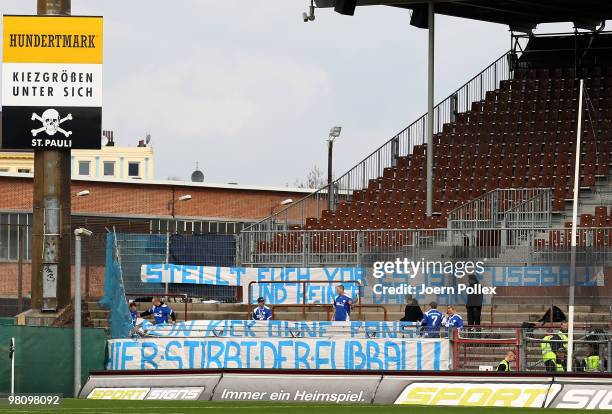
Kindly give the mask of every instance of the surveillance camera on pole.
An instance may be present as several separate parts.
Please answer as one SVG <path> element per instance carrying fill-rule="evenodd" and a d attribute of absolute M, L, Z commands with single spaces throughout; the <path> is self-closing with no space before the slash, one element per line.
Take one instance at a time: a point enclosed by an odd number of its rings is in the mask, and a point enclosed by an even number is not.
<path fill-rule="evenodd" d="M 85 236 L 90 237 L 93 233 L 93 232 L 87 229 L 83 228 L 77 228 L 79 229 L 75 229 L 74 233 L 77 237 L 81 236 Z"/>
<path fill-rule="evenodd" d="M 314 0 L 311 0 L 311 4 L 310 4 L 308 13 L 303 11 L 302 16 L 304 22 L 314 21 L 315 19 L 315 11 Z"/>

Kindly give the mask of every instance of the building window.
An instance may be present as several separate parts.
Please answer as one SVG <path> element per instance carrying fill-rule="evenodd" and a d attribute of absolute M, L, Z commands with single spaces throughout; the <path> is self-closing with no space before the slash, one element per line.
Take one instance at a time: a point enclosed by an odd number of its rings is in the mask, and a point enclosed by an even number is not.
<path fill-rule="evenodd" d="M 128 176 L 131 177 L 140 177 L 140 163 L 138 162 L 129 162 L 128 165 Z"/>
<path fill-rule="evenodd" d="M 104 161 L 103 164 L 103 172 L 104 176 L 115 176 L 115 162 L 113 161 Z"/>
<path fill-rule="evenodd" d="M 78 175 L 81 176 L 89 176 L 90 174 L 90 161 L 79 161 L 78 164 Z"/>
<path fill-rule="evenodd" d="M 15 261 L 19 260 L 20 256 L 25 260 L 31 260 L 31 248 L 30 244 L 31 238 L 31 226 L 30 228 L 31 215 L 27 214 L 7 213 L 0 213 L 0 261 Z M 18 242 L 20 237 L 23 237 L 22 243 Z"/>

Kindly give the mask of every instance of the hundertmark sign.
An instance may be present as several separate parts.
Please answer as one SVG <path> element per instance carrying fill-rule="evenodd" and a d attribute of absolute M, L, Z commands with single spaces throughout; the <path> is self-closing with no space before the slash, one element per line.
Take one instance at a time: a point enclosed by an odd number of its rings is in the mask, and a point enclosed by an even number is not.
<path fill-rule="evenodd" d="M 99 149 L 101 144 L 102 91 L 102 69 L 103 17 L 54 16 L 18 16 L 4 15 L 3 20 L 2 116 L 2 149 Z"/>

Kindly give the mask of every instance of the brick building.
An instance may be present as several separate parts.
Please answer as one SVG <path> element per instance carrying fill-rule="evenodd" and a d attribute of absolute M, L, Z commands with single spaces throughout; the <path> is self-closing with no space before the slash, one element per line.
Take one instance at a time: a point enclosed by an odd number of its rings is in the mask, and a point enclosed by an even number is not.
<path fill-rule="evenodd" d="M 128 222 L 139 227 L 140 231 L 164 232 L 169 229 L 173 232 L 175 223 L 177 232 L 216 233 L 237 233 L 244 226 L 264 218 L 282 209 L 281 203 L 291 200 L 296 201 L 310 193 L 311 189 L 254 186 L 149 180 L 145 181 L 128 180 L 82 179 L 72 179 L 72 205 L 73 221 L 77 223 L 85 222 L 112 225 L 121 225 Z M 29 224 L 27 216 L 32 213 L 32 174 L 0 174 L 0 224 Z M 76 194 L 87 189 L 89 195 L 77 198 Z"/>
<path fill-rule="evenodd" d="M 108 229 L 129 233 L 202 233 L 237 234 L 244 227 L 283 209 L 284 204 L 301 199 L 312 191 L 308 189 L 169 181 L 119 179 L 72 178 L 72 224 L 74 228 L 84 226 L 94 231 L 94 237 L 85 241 L 86 254 L 83 274 L 85 291 L 95 296 L 100 296 L 104 277 L 104 240 Z M 30 247 L 33 192 L 33 174 L 0 173 L 0 297 L 16 297 L 21 279 L 23 295 L 29 295 L 30 285 L 30 261 L 33 253 Z M 76 194 L 86 190 L 89 194 L 84 197 Z"/>

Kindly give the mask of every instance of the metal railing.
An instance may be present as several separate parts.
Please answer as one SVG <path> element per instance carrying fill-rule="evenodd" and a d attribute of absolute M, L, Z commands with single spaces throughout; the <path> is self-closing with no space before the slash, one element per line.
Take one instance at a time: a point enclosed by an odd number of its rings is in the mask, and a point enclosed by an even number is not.
<path fill-rule="evenodd" d="M 553 349 L 567 346 L 567 340 L 560 337 L 556 339 L 546 336 L 560 333 L 560 327 L 546 327 L 524 328 L 514 325 L 483 325 L 455 330 L 452 335 L 453 341 L 453 371 L 470 371 L 495 370 L 508 351 L 513 351 L 517 358 L 511 363 L 511 371 L 544 371 L 551 368 L 545 363 L 543 350 L 540 345 L 544 343 L 550 344 Z M 573 372 L 612 372 L 611 358 L 612 354 L 612 339 L 610 330 L 600 329 L 593 329 L 583 326 L 574 331 L 574 350 L 575 358 Z M 599 362 L 597 367 L 588 368 L 585 363 L 586 358 L 591 355 L 597 355 Z M 560 353 L 555 359 L 561 364 L 565 366 L 566 361 L 562 358 Z"/>
<path fill-rule="evenodd" d="M 518 265 L 553 264 L 570 263 L 570 228 L 525 227 L 519 228 L 443 229 L 418 230 L 414 229 L 332 230 L 248 230 L 240 235 L 238 261 L 243 265 L 266 266 L 369 266 L 373 261 L 394 260 L 398 257 L 413 257 L 433 259 L 442 257 L 456 259 L 487 259 L 501 264 Z M 577 263 L 596 264 L 610 263 L 612 259 L 612 227 L 581 228 L 578 231 Z"/>
<path fill-rule="evenodd" d="M 366 188 L 371 180 L 383 176 L 384 168 L 396 166 L 400 157 L 415 153 L 414 148 L 427 142 L 427 114 L 425 114 L 393 137 L 344 174 L 334 181 L 331 186 L 326 186 L 303 198 L 267 218 L 244 229 L 245 232 L 279 229 L 285 229 L 306 224 L 306 218 L 320 218 L 323 211 L 330 206 L 334 209 L 338 202 L 350 199 L 354 191 Z M 506 52 L 499 58 L 434 107 L 434 134 L 441 132 L 444 124 L 454 122 L 458 113 L 469 111 L 473 102 L 484 100 L 486 92 L 495 90 L 500 81 L 509 79 L 512 75 L 508 57 L 510 52 Z M 331 195 L 332 201 L 328 201 Z"/>
<path fill-rule="evenodd" d="M 512 351 L 519 357 L 521 350 L 521 329 L 517 327 L 498 325 L 500 326 L 489 326 L 467 327 L 460 330 L 456 329 L 449 333 L 449 337 L 453 338 L 453 370 L 464 371 L 494 370 L 498 364 L 508 351 Z M 522 358 L 518 357 L 513 363 L 511 369 L 515 371 L 521 370 L 523 366 L 521 363 Z"/>
<path fill-rule="evenodd" d="M 552 218 L 552 190 L 548 188 L 538 189 L 533 195 L 504 212 L 501 224 L 502 227 L 515 228 L 525 227 L 538 228 L 547 228 L 551 226 Z"/>
<path fill-rule="evenodd" d="M 267 284 L 278 285 L 285 288 L 294 284 L 302 286 L 301 291 L 301 295 L 297 292 L 298 296 L 301 296 L 302 305 L 307 305 L 307 295 L 308 291 L 307 286 L 313 284 L 333 285 L 333 283 L 328 280 L 257 280 L 249 282 L 247 289 L 247 303 L 254 304 L 256 299 L 253 295 L 253 286 L 257 284 Z M 341 282 L 346 285 L 356 284 L 358 289 L 357 304 L 360 304 L 363 294 L 363 288 L 361 280 L 347 280 Z"/>
<path fill-rule="evenodd" d="M 545 228 L 550 227 L 552 216 L 552 193 L 550 188 L 513 188 L 508 189 L 495 189 L 450 211 L 448 215 L 448 229 L 483 229 L 499 227 Z"/>
<path fill-rule="evenodd" d="M 325 320 L 329 321 L 332 320 L 331 316 L 335 305 L 329 304 L 280 304 L 276 305 L 270 305 L 275 319 L 277 314 L 280 309 L 284 310 L 297 309 L 301 310 L 303 319 L 306 320 L 306 311 L 310 311 L 315 310 L 315 312 L 321 310 L 326 313 Z M 382 321 L 388 321 L 388 312 L 386 307 L 382 305 L 370 304 L 358 304 L 351 305 L 352 310 L 351 315 L 351 321 L 361 321 L 364 316 L 367 316 L 363 312 L 364 309 L 374 309 L 382 311 L 383 315 Z M 250 319 L 252 312 L 251 310 L 246 316 Z M 355 314 L 357 315 L 357 319 L 352 319 Z"/>
<path fill-rule="evenodd" d="M 602 328 L 596 329 L 580 328 L 574 331 L 574 356 L 573 371 L 602 372 L 612 372 L 612 336 L 610 332 Z M 534 329 L 522 329 L 521 334 L 521 344 L 522 350 L 521 355 L 524 362 L 524 369 L 528 371 L 555 371 L 555 364 L 548 365 L 541 344 L 549 344 L 552 350 L 560 348 L 567 349 L 567 340 L 563 339 L 563 334 L 559 329 L 543 328 Z M 599 362 L 597 367 L 589 369 L 585 363 L 585 358 L 590 355 L 597 355 Z M 557 356 L 556 360 L 564 366 L 568 362 L 562 357 Z"/>

